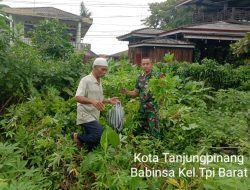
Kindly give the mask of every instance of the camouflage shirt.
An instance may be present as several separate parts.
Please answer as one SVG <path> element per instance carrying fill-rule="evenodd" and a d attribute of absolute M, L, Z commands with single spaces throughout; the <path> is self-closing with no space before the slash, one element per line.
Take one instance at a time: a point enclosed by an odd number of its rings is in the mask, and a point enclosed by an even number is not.
<path fill-rule="evenodd" d="M 149 90 L 148 85 L 149 80 L 153 77 L 161 77 L 161 74 L 157 73 L 153 71 L 149 72 L 151 73 L 145 75 L 144 73 L 138 76 L 135 87 L 135 89 L 139 94 L 140 99 L 141 103 L 141 112 L 150 111 L 157 112 L 158 110 L 158 104 L 154 101 L 153 96 Z"/>

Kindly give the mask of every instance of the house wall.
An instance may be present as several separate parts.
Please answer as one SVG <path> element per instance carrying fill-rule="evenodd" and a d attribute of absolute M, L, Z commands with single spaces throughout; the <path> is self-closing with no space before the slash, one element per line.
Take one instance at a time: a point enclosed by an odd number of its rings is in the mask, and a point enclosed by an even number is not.
<path fill-rule="evenodd" d="M 23 32 L 23 36 L 21 36 L 21 40 L 26 43 L 29 44 L 31 43 L 30 38 L 29 31 L 30 31 L 42 20 L 46 18 L 42 17 L 29 16 L 21 15 L 15 15 L 9 14 L 13 20 L 13 22 L 11 22 L 11 30 L 12 28 L 15 32 L 18 28 L 19 29 L 22 34 Z M 69 33 L 71 33 L 71 41 L 72 45 L 75 47 L 75 50 L 80 51 L 84 49 L 88 49 L 88 44 L 82 43 L 81 41 L 81 37 L 85 35 L 88 30 L 90 25 L 86 25 L 85 21 L 79 25 L 80 22 L 68 20 L 59 20 L 59 22 L 66 25 L 68 34 Z"/>
<path fill-rule="evenodd" d="M 235 0 L 219 1 L 217 0 L 217 3 L 211 3 L 211 0 L 210 1 L 206 1 L 206 3 L 203 1 L 197 1 L 195 4 L 196 9 L 193 14 L 192 17 L 192 23 L 205 23 L 219 21 L 230 21 L 234 20 L 240 22 L 245 22 L 250 21 L 250 1 L 248 0 Z"/>
<path fill-rule="evenodd" d="M 174 55 L 174 59 L 177 61 L 183 61 L 190 62 L 190 64 L 193 60 L 193 49 L 189 48 L 176 48 L 158 47 L 138 47 L 134 48 L 129 48 L 129 58 L 132 63 L 136 64 L 140 64 L 143 57 L 150 57 L 154 62 L 158 62 L 163 61 L 163 58 L 165 54 L 169 53 L 173 53 Z"/>
<path fill-rule="evenodd" d="M 21 24 L 24 30 L 24 37 L 29 37 L 27 33 L 28 32 L 32 29 L 40 22 L 45 19 L 42 17 L 37 17 L 27 16 L 13 15 L 12 17 L 14 21 L 13 24 L 15 29 L 17 24 Z M 69 21 L 65 21 L 59 20 L 61 23 L 66 25 L 67 26 L 67 30 L 72 36 L 72 41 L 76 41 L 77 29 L 77 22 Z"/>

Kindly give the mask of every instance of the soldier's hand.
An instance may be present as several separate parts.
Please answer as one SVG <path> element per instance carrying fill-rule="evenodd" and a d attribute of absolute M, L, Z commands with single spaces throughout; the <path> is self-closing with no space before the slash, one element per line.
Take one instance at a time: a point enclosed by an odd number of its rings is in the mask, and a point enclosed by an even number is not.
<path fill-rule="evenodd" d="M 125 88 L 121 88 L 120 91 L 122 94 L 127 94 L 128 90 Z"/>

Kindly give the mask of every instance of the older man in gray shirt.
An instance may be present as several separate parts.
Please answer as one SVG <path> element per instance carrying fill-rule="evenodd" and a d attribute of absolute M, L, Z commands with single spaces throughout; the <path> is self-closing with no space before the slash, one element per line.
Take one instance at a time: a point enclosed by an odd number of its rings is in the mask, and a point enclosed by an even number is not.
<path fill-rule="evenodd" d="M 105 76 L 108 69 L 108 64 L 105 58 L 96 58 L 93 64 L 92 72 L 88 75 L 82 78 L 79 85 L 75 96 L 77 103 L 77 125 L 81 125 L 85 130 L 85 134 L 72 133 L 72 138 L 77 144 L 79 149 L 83 143 L 87 146 L 88 150 L 92 150 L 95 146 L 99 144 L 100 140 L 103 130 L 102 126 L 99 123 L 100 111 L 104 109 L 104 103 L 116 104 L 118 101 L 117 97 L 107 98 L 109 99 L 104 99 L 102 85 L 101 81 L 101 77 Z"/>

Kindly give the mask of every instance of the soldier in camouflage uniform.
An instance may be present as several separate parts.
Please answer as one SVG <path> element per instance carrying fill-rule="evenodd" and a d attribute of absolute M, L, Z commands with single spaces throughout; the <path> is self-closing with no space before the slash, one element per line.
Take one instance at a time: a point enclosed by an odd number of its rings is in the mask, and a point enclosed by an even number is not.
<path fill-rule="evenodd" d="M 146 127 L 144 129 L 153 135 L 153 136 L 158 137 L 160 136 L 159 120 L 158 111 L 158 104 L 154 101 L 153 97 L 148 88 L 148 81 L 153 77 L 161 77 L 163 76 L 152 71 L 153 64 L 150 58 L 143 58 L 141 64 L 142 70 L 144 71 L 137 79 L 135 87 L 136 88 L 132 91 L 125 89 L 122 91 L 130 96 L 135 97 L 139 96 L 141 104 L 140 108 L 141 118 L 142 127 Z"/>

